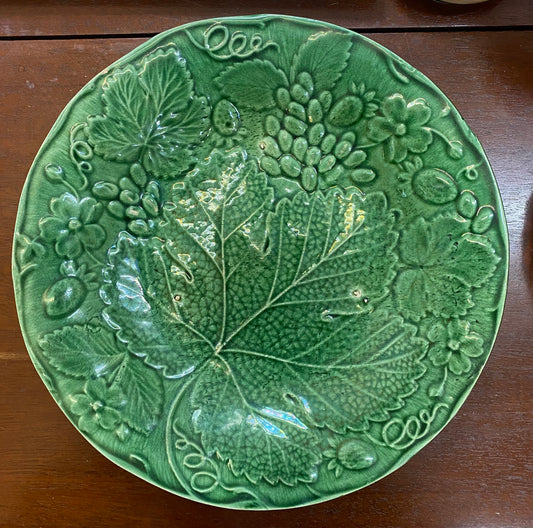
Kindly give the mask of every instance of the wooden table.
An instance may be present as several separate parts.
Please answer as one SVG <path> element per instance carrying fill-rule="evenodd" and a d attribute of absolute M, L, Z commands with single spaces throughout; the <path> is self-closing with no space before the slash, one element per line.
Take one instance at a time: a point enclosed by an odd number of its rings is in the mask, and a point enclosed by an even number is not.
<path fill-rule="evenodd" d="M 151 1 L 45 0 L 3 0 L 0 9 L 0 194 L 3 198 L 0 215 L 0 526 L 5 527 L 202 526 L 311 527 L 524 527 L 533 527 L 532 447 L 533 397 L 533 0 L 493 0 L 477 6 L 449 6 L 432 0 L 308 1 L 160 0 L 153 5 Z M 322 19 L 359 31 L 385 45 L 431 78 L 454 102 L 484 146 L 499 183 L 508 220 L 511 252 L 509 290 L 502 326 L 487 367 L 458 415 L 433 442 L 395 473 L 369 487 L 339 499 L 303 509 L 264 513 L 231 511 L 206 506 L 171 495 L 118 468 L 90 447 L 70 424 L 53 401 L 30 363 L 18 326 L 11 283 L 10 254 L 18 198 L 33 157 L 62 108 L 93 75 L 155 33 L 186 22 L 209 16 L 278 12 Z"/>

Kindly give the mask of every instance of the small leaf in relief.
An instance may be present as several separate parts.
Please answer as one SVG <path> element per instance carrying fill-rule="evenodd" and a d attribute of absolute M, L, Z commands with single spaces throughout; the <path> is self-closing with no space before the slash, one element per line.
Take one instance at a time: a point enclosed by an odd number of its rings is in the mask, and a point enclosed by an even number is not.
<path fill-rule="evenodd" d="M 464 314 L 472 305 L 472 288 L 479 288 L 492 276 L 499 260 L 488 237 L 465 232 L 469 222 L 459 217 L 438 216 L 430 221 L 420 217 L 407 226 L 400 240 L 400 254 L 403 261 L 408 267 L 399 273 L 394 287 L 401 313 L 406 316 L 417 320 L 428 312 L 441 316 L 449 317 Z"/>
<path fill-rule="evenodd" d="M 163 388 L 161 379 L 157 372 L 150 368 L 137 358 L 131 357 L 125 345 L 116 340 L 112 332 L 101 327 L 76 325 L 64 327 L 44 336 L 39 343 L 45 356 L 53 367 L 65 375 L 80 379 L 104 378 L 109 387 L 122 394 L 121 418 L 135 430 L 146 434 L 154 428 L 161 413 L 163 401 Z"/>
<path fill-rule="evenodd" d="M 104 80 L 102 98 L 104 105 L 104 115 L 91 116 L 88 121 L 89 140 L 94 145 L 95 151 L 105 159 L 130 163 L 141 161 L 145 168 L 157 177 L 168 177 L 188 168 L 191 156 L 190 149 L 199 143 L 207 133 L 210 109 L 206 98 L 195 95 L 193 82 L 185 60 L 174 47 L 157 51 L 145 58 L 139 70 L 132 65 L 115 71 Z"/>
<path fill-rule="evenodd" d="M 99 327 L 74 325 L 76 326 L 66 326 L 62 328 L 44 336 L 39 343 L 45 356 L 53 367 L 66 375 L 83 379 L 107 375 L 121 363 L 125 350 L 118 354 L 115 339 L 112 333 Z"/>
<path fill-rule="evenodd" d="M 274 107 L 275 103 L 274 94 L 277 88 L 288 85 L 287 79 L 285 73 L 274 66 L 271 62 L 258 59 L 241 62 L 226 68 L 215 81 L 220 88 L 222 93 L 238 106 L 248 107 L 257 110 Z"/>
<path fill-rule="evenodd" d="M 161 377 L 155 370 L 147 367 L 142 361 L 126 356 L 127 358 L 115 381 L 122 389 L 125 399 L 125 403 L 122 413 L 124 421 L 131 427 L 137 431 L 146 433 L 151 431 L 156 425 L 162 409 L 163 401 L 163 390 Z"/>
<path fill-rule="evenodd" d="M 26 235 L 20 233 L 15 236 L 15 259 L 20 269 L 22 269 L 30 264 L 35 257 L 42 257 L 45 253 L 45 248 L 40 243 L 35 240 L 32 240 Z"/>
<path fill-rule="evenodd" d="M 326 32 L 319 32 L 312 35 L 302 44 L 293 59 L 291 69 L 291 82 L 294 82 L 299 73 L 306 72 L 311 75 L 314 82 L 314 86 L 316 91 L 328 90 L 332 88 L 340 77 L 346 66 L 350 55 L 350 51 L 352 44 L 350 36 L 348 34 L 329 31 Z"/>
<path fill-rule="evenodd" d="M 424 372 L 420 362 L 426 343 L 416 336 L 416 328 L 375 308 L 387 293 L 395 273 L 397 235 L 394 218 L 382 193 L 363 195 L 357 191 L 307 194 L 303 190 L 273 206 L 273 194 L 265 174 L 238 149 L 227 153 L 216 151 L 173 188 L 173 206 L 168 206 L 155 238 L 138 240 L 123 233 L 109 255 L 105 286 L 106 318 L 133 352 L 174 379 L 193 375 L 190 402 L 193 409 L 192 423 L 206 451 L 228 462 L 234 474 L 288 484 L 314 481 L 321 457 L 316 427 L 326 427 L 337 432 L 366 429 L 369 419 L 384 420 L 416 387 L 416 379 Z"/>

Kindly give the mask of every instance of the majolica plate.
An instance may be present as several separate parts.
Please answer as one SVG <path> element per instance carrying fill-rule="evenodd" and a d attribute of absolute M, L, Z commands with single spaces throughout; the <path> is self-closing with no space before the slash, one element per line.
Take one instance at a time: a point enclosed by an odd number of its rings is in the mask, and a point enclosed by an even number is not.
<path fill-rule="evenodd" d="M 187 498 L 223 507 L 257 509 L 287 508 L 323 501 L 364 487 L 398 468 L 433 438 L 455 414 L 476 381 L 493 344 L 502 313 L 508 267 L 507 232 L 497 186 L 481 146 L 452 104 L 427 78 L 385 48 L 350 31 L 324 23 L 291 17 L 260 16 L 203 21 L 173 29 L 146 42 L 94 78 L 67 106 L 43 144 L 30 171 L 20 203 L 14 246 L 14 279 L 20 321 L 31 358 L 58 405 L 89 442 L 118 465 L 156 485 Z"/>

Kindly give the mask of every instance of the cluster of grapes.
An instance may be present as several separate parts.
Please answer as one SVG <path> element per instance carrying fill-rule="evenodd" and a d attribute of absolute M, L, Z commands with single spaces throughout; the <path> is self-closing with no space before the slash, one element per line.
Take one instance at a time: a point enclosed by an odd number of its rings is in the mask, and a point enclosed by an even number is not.
<path fill-rule="evenodd" d="M 332 106 L 332 93 L 324 90 L 315 96 L 313 80 L 309 73 L 303 72 L 297 76 L 297 82 L 288 89 L 281 87 L 275 92 L 275 99 L 279 110 L 277 115 L 268 115 L 263 126 L 267 135 L 258 143 L 264 154 L 260 160 L 261 168 L 271 176 L 283 176 L 299 180 L 303 188 L 309 191 L 351 181 L 370 181 L 374 176 L 373 170 L 365 169 L 357 169 L 366 159 L 366 153 L 356 148 L 355 143 L 356 137 L 352 131 L 337 134 L 332 132 L 354 123 L 360 118 L 364 105 L 356 95 L 347 95 Z M 325 123 L 329 123 L 334 126 L 327 127 Z"/>
<path fill-rule="evenodd" d="M 144 236 L 150 234 L 154 226 L 154 220 L 159 214 L 162 203 L 162 195 L 160 185 L 155 181 L 148 181 L 147 173 L 139 163 L 134 163 L 130 168 L 130 177 L 123 176 L 117 184 L 107 181 L 98 181 L 92 187 L 92 193 L 98 199 L 107 201 L 107 211 L 116 218 L 126 220 L 129 231 L 136 236 Z"/>

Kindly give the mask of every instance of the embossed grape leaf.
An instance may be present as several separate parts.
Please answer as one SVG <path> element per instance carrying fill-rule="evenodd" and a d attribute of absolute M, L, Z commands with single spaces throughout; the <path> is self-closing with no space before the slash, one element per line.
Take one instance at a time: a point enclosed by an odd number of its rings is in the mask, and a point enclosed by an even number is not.
<path fill-rule="evenodd" d="M 118 329 L 118 337 L 129 344 L 130 350 L 146 359 L 148 363 L 163 370 L 167 377 L 178 378 L 189 374 L 213 353 L 213 344 L 217 341 L 222 323 L 221 299 L 224 295 L 221 276 L 227 264 L 237 269 L 238 263 L 233 259 L 241 257 L 238 245 L 245 240 L 251 251 L 258 251 L 257 244 L 264 244 L 264 228 L 267 208 L 273 199 L 273 192 L 267 185 L 265 173 L 259 173 L 255 163 L 247 162 L 244 154 L 239 150 L 226 153 L 215 151 L 206 162 L 190 173 L 186 182 L 174 184 L 174 208 L 165 210 L 168 221 L 162 226 L 160 236 L 151 240 L 140 240 L 122 233 L 108 255 L 110 265 L 103 278 L 108 282 L 102 289 L 102 297 L 109 306 L 105 312 L 110 325 Z M 223 246 L 217 227 L 223 220 L 226 232 Z M 176 353 L 176 333 L 179 332 L 180 352 Z M 254 233 L 263 226 L 263 241 Z M 228 205 L 232 216 L 224 214 Z M 245 230 L 246 237 L 235 236 Z"/>
<path fill-rule="evenodd" d="M 194 86 L 185 60 L 174 47 L 156 52 L 143 59 L 140 70 L 131 65 L 116 71 L 104 80 L 103 89 L 104 115 L 89 116 L 89 140 L 94 146 L 96 153 L 105 159 L 131 163 L 140 160 L 146 169 L 159 177 L 168 177 L 188 168 L 191 158 L 191 148 L 198 144 L 206 135 L 209 122 L 209 106 L 207 100 L 194 94 Z"/>
<path fill-rule="evenodd" d="M 314 85 L 316 91 L 331 89 L 340 77 L 346 67 L 350 54 L 350 49 L 352 44 L 350 36 L 348 34 L 329 31 L 327 32 L 319 32 L 310 36 L 306 42 L 302 44 L 298 52 L 293 59 L 291 70 L 291 81 L 294 82 L 298 74 L 302 72 L 307 72 L 313 77 Z"/>
<path fill-rule="evenodd" d="M 123 419 L 128 425 L 139 432 L 147 433 L 152 430 L 161 413 L 163 401 L 163 391 L 162 382 L 157 372 L 149 368 L 139 360 L 130 356 L 125 346 L 117 342 L 112 332 L 91 325 L 83 326 L 76 325 L 62 328 L 44 336 L 39 343 L 45 356 L 53 367 L 71 377 L 82 379 L 91 379 L 97 377 L 105 377 L 109 385 L 119 389 L 123 396 L 123 406 L 120 412 Z"/>
<path fill-rule="evenodd" d="M 283 86 L 287 86 L 288 82 L 285 73 L 276 67 L 269 61 L 264 61 L 259 59 L 255 59 L 235 64 L 228 67 L 220 74 L 216 81 L 223 94 L 231 99 L 238 106 L 248 107 L 257 110 L 273 107 L 275 104 L 274 95 L 276 88 Z"/>
<path fill-rule="evenodd" d="M 137 239 L 123 233 L 110 253 L 103 298 L 108 305 L 104 315 L 130 349 L 170 377 L 189 377 L 192 386 L 190 402 L 193 409 L 192 422 L 208 454 L 217 453 L 237 475 L 245 474 L 252 481 L 284 482 L 313 481 L 321 456 L 315 428 L 326 427 L 338 432 L 366 429 L 368 419 L 381 420 L 416 388 L 416 379 L 424 372 L 419 360 L 426 347 L 413 326 L 375 309 L 394 277 L 396 236 L 393 217 L 382 194 L 332 191 L 327 194 L 299 192 L 291 199 L 283 198 L 272 211 L 273 196 L 265 175 L 238 150 L 228 154 L 215 152 L 184 181 L 174 186 L 173 206 L 165 208 L 165 220 L 153 239 Z"/>
<path fill-rule="evenodd" d="M 499 259 L 487 237 L 466 232 L 468 223 L 460 217 L 437 216 L 429 222 L 421 216 L 407 227 L 400 240 L 400 255 L 408 267 L 399 273 L 395 285 L 395 291 L 402 314 L 417 320 L 428 312 L 449 317 L 465 314 L 472 305 L 472 289 L 482 287 L 494 272 Z"/>

